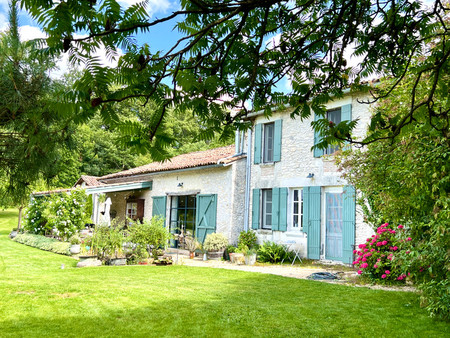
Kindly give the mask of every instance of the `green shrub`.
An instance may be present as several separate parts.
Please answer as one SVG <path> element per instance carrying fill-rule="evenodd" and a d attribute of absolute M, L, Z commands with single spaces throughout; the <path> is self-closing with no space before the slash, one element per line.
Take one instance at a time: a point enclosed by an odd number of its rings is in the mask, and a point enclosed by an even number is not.
<path fill-rule="evenodd" d="M 83 229 L 86 222 L 88 223 L 90 215 L 86 215 L 86 206 L 87 196 L 84 189 L 75 189 L 75 190 L 51 195 L 47 198 L 48 202 L 45 210 L 44 215 L 48 221 L 48 226 L 57 229 L 57 233 L 59 237 L 65 240 L 69 238 L 79 230 Z"/>
<path fill-rule="evenodd" d="M 144 252 L 152 253 L 152 254 L 155 259 L 158 255 L 158 249 L 166 247 L 168 242 L 173 236 L 164 225 L 164 219 L 159 217 L 153 217 L 149 220 L 144 218 L 144 222 L 132 224 L 129 229 L 129 236 L 128 240 L 134 244 L 134 248 L 135 254 L 139 257 L 145 257 Z"/>
<path fill-rule="evenodd" d="M 62 242 L 55 239 L 45 237 L 45 236 L 33 234 L 25 233 L 23 234 L 19 234 L 12 240 L 19 243 L 34 247 L 43 250 L 65 255 L 70 255 L 70 243 L 66 242 Z"/>
<path fill-rule="evenodd" d="M 47 203 L 46 197 L 32 197 L 28 206 L 26 209 L 23 224 L 23 229 L 28 232 L 43 235 L 51 231 L 51 226 L 49 225 L 44 213 Z"/>
<path fill-rule="evenodd" d="M 257 252 L 257 257 L 258 261 L 263 262 L 277 263 L 286 260 L 291 260 L 292 253 L 288 251 L 286 246 L 272 242 L 266 240 L 259 248 Z"/>
<path fill-rule="evenodd" d="M 252 230 L 247 230 L 249 231 L 241 231 L 241 232 L 238 239 L 238 247 L 240 248 L 246 246 L 251 249 L 256 247 L 257 239 L 256 234 L 257 233 Z"/>
<path fill-rule="evenodd" d="M 123 251 L 124 236 L 124 232 L 117 227 L 104 225 L 97 225 L 94 232 L 90 242 L 92 251 L 99 259 L 105 262 L 112 258 L 116 258 L 122 255 Z"/>
<path fill-rule="evenodd" d="M 203 245 L 205 250 L 209 252 L 215 252 L 220 251 L 224 249 L 229 245 L 228 240 L 226 236 L 220 233 L 211 233 L 213 234 L 208 234 L 206 237 Z"/>

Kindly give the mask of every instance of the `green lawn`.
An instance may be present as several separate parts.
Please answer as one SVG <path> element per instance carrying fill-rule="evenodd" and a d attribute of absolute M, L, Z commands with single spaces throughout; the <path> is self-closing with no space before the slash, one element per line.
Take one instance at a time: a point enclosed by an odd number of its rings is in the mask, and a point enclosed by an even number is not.
<path fill-rule="evenodd" d="M 379 291 L 269 275 L 225 270 L 180 266 L 160 267 L 146 266 L 75 268 L 76 261 L 70 258 L 34 249 L 11 241 L 7 236 L 16 221 L 16 211 L 0 211 L 0 337 L 16 336 L 31 337 L 39 336 L 43 337 L 154 336 L 184 337 L 323 336 L 431 337 L 448 336 L 449 325 L 429 318 L 424 310 L 420 308 L 417 295 L 411 293 Z M 61 269 L 61 264 L 65 264 L 65 269 Z"/>

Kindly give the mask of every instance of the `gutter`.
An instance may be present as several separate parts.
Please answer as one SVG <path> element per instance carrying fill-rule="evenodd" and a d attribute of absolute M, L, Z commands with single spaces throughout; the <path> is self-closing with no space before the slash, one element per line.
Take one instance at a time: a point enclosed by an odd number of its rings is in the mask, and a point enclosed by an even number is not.
<path fill-rule="evenodd" d="M 251 165 L 252 143 L 252 129 L 248 129 L 248 133 L 247 138 L 248 142 L 247 147 L 246 172 L 245 179 L 245 192 L 244 199 L 245 197 L 244 206 L 244 231 L 248 231 L 249 229 L 249 214 L 250 198 L 251 176 Z"/>

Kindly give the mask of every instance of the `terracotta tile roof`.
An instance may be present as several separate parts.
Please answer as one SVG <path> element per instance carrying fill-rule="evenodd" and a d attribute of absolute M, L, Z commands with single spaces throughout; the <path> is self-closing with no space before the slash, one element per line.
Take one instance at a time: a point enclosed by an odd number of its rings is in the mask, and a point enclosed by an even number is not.
<path fill-rule="evenodd" d="M 65 189 L 57 189 L 45 191 L 33 192 L 32 195 L 35 196 L 41 196 L 55 194 L 64 192 L 68 192 L 72 190 L 72 188 L 69 188 Z"/>
<path fill-rule="evenodd" d="M 232 156 L 235 152 L 235 148 L 234 144 L 229 146 L 203 151 L 194 152 L 177 156 L 162 162 L 154 162 L 146 165 L 120 172 L 103 176 L 97 179 L 102 181 L 109 179 L 156 172 L 168 171 L 180 169 L 199 167 L 218 164 L 218 160 Z M 220 161 L 222 163 L 232 163 L 243 156 L 237 156 L 232 158 Z"/>
<path fill-rule="evenodd" d="M 99 186 L 104 185 L 102 182 L 98 181 L 98 177 L 85 175 L 81 175 L 80 179 L 74 184 L 74 188 L 75 187 L 83 182 L 85 182 L 87 187 Z"/>

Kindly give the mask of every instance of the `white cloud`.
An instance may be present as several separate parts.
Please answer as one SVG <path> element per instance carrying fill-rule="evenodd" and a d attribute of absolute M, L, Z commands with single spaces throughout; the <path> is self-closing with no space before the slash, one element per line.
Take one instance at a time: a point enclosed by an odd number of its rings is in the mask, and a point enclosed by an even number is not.
<path fill-rule="evenodd" d="M 162 14 L 166 13 L 170 10 L 175 8 L 177 5 L 175 1 L 165 0 L 149 0 L 148 3 L 147 7 L 147 11 L 150 16 L 152 16 L 156 14 Z M 142 0 L 119 0 L 119 3 L 123 4 L 126 7 L 142 2 Z"/>
<path fill-rule="evenodd" d="M 34 26 L 25 25 L 19 27 L 19 34 L 22 42 L 23 41 L 27 41 L 35 39 L 44 38 L 46 38 L 46 34 L 38 27 Z"/>

